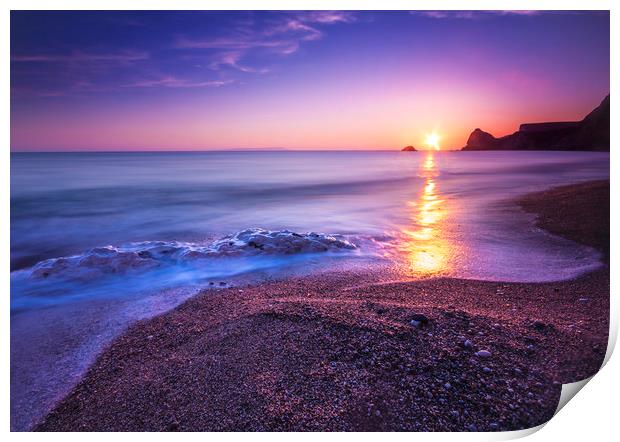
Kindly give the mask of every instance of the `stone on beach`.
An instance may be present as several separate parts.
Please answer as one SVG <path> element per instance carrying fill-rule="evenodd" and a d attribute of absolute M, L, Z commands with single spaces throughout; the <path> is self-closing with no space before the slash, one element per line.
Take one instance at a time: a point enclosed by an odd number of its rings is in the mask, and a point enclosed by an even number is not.
<path fill-rule="evenodd" d="M 429 321 L 428 317 L 422 314 L 415 314 L 411 316 L 410 324 L 413 326 L 417 328 L 418 327 L 426 325 Z"/>

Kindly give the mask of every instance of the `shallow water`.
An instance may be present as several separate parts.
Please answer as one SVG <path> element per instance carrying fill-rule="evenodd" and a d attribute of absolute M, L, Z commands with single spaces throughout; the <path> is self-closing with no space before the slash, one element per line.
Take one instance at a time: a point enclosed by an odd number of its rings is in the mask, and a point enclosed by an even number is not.
<path fill-rule="evenodd" d="M 146 153 L 44 153 L 11 155 L 11 311 L 12 428 L 24 429 L 43 414 L 52 402 L 68 390 L 102 347 L 133 321 L 170 309 L 202 287 L 234 282 L 235 277 L 267 274 L 274 276 L 359 265 L 389 265 L 406 277 L 448 276 L 493 280 L 530 282 L 568 279 L 600 266 L 598 252 L 533 228 L 533 217 L 520 211 L 509 200 L 519 195 L 557 185 L 609 177 L 609 153 L 577 152 L 278 152 Z M 270 230 L 278 240 L 251 237 L 229 253 L 200 255 L 193 252 L 217 250 L 218 239 L 255 226 Z M 321 247 L 296 233 L 322 232 L 356 247 Z M 161 250 L 175 249 L 163 258 L 153 255 Z"/>
<path fill-rule="evenodd" d="M 474 278 L 526 281 L 568 278 L 590 263 L 586 252 L 577 253 L 573 247 L 515 227 L 515 212 L 499 202 L 530 191 L 556 185 L 609 176 L 609 153 L 565 152 L 280 152 L 140 153 L 73 153 L 11 154 L 11 270 L 24 269 L 46 259 L 82 254 L 95 247 L 118 246 L 140 241 L 177 241 L 208 245 L 213 240 L 254 226 L 266 229 L 341 234 L 361 246 L 360 253 L 402 257 L 398 250 L 408 252 L 411 273 L 432 273 Z M 443 242 L 434 246 L 443 263 L 414 262 L 412 249 L 429 244 L 428 234 Z M 531 269 L 532 258 L 545 264 Z M 272 265 L 288 265 L 286 259 Z M 584 261 L 574 264 L 576 255 Z"/>

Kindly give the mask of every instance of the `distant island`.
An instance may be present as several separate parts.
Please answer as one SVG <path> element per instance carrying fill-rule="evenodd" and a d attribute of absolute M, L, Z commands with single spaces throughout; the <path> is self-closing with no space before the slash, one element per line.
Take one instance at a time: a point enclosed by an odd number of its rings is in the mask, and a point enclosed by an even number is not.
<path fill-rule="evenodd" d="M 405 147 L 404 148 L 400 150 L 402 151 L 409 152 L 413 152 L 418 151 L 412 146 L 410 145 Z"/>
<path fill-rule="evenodd" d="M 533 123 L 521 124 L 519 130 L 513 134 L 498 138 L 489 133 L 477 128 L 470 134 L 466 146 L 461 149 L 465 151 L 482 150 L 537 150 L 610 151 L 610 98 L 608 94 L 598 107 L 591 111 L 582 121 Z"/>

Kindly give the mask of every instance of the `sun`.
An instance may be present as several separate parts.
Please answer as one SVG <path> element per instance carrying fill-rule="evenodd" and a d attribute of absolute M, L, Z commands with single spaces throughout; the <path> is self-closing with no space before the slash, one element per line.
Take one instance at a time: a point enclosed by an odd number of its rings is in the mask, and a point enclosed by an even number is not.
<path fill-rule="evenodd" d="M 438 134 L 434 132 L 427 134 L 425 138 L 425 145 L 430 148 L 436 150 L 440 150 L 439 143 L 440 138 Z"/>

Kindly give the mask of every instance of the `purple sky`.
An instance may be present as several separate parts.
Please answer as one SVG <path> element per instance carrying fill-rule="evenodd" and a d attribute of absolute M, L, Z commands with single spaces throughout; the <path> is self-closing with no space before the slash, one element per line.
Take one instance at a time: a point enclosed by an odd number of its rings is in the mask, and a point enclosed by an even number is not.
<path fill-rule="evenodd" d="M 522 122 L 580 119 L 597 105 L 609 91 L 609 12 L 461 11 L 398 11 L 214 12 L 14 11 L 11 15 L 11 150 L 176 150 L 279 147 L 309 149 L 391 149 L 411 144 L 421 148 L 428 133 L 437 132 L 442 148 L 462 147 L 471 131 L 478 126 L 498 136 L 514 132 Z"/>

